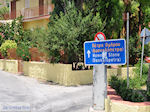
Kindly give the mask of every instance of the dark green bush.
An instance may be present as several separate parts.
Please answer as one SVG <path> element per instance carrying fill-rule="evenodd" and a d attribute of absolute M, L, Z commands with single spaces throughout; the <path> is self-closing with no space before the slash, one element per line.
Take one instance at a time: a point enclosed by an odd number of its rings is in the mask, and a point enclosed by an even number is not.
<path fill-rule="evenodd" d="M 131 89 L 132 88 L 127 88 L 127 81 L 128 80 L 119 78 L 116 76 L 112 76 L 109 82 L 109 85 L 116 90 L 117 94 L 121 96 L 123 100 L 135 102 L 137 102 L 150 101 L 149 95 L 150 97 L 150 95 L 147 94 L 146 91 L 143 90 L 143 91 Z"/>
<path fill-rule="evenodd" d="M 61 12 L 60 11 L 60 15 L 51 16 L 51 20 L 49 24 L 47 42 L 47 49 L 49 50 L 49 54 L 52 59 L 53 57 L 53 61 L 51 61 L 56 63 L 60 62 L 67 63 L 78 62 L 80 61 L 81 63 L 84 59 L 83 50 L 83 44 L 84 42 L 89 40 L 93 40 L 96 33 L 100 31 L 103 31 L 103 29 L 105 25 L 106 24 L 102 23 L 101 19 L 98 13 L 94 16 L 93 16 L 92 12 L 87 15 L 86 16 L 82 14 L 82 12 L 75 7 L 73 3 L 70 3 L 72 4 L 66 6 L 65 9 L 65 13 Z M 60 52 L 64 52 L 62 57 Z"/>

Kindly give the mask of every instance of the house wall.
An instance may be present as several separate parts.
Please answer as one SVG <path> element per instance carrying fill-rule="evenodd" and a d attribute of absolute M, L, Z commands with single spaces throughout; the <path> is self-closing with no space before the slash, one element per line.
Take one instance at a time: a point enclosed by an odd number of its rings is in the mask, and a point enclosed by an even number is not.
<path fill-rule="evenodd" d="M 37 7 L 39 6 L 39 0 L 30 0 L 30 8 Z M 26 0 L 24 0 L 24 1 L 25 1 Z"/>
<path fill-rule="evenodd" d="M 29 29 L 33 28 L 42 27 L 47 28 L 47 24 L 49 23 L 49 17 L 45 17 L 47 18 L 43 18 L 39 20 L 38 18 L 36 19 L 32 19 L 32 18 L 28 21 L 24 21 L 23 23 L 24 29 Z M 25 8 L 25 0 L 20 0 L 16 1 L 16 17 L 19 17 L 21 14 L 22 9 Z M 39 6 L 39 0 L 30 0 L 30 6 L 29 4 L 30 8 L 40 7 Z M 53 3 L 50 2 L 52 1 L 50 0 L 44 0 L 44 5 L 48 5 L 47 6 Z M 52 5 L 52 10 L 54 7 L 54 5 Z M 39 10 L 38 8 L 37 10 Z"/>
<path fill-rule="evenodd" d="M 42 27 L 47 28 L 48 22 L 49 24 L 49 19 L 40 19 L 42 20 L 37 20 L 26 22 L 23 23 L 24 30 L 25 29 L 27 29 L 38 28 L 36 27 L 41 28 Z"/>
<path fill-rule="evenodd" d="M 25 0 L 19 0 L 17 1 L 16 2 L 16 17 L 19 17 L 21 15 L 21 11 L 24 7 L 25 9 Z"/>

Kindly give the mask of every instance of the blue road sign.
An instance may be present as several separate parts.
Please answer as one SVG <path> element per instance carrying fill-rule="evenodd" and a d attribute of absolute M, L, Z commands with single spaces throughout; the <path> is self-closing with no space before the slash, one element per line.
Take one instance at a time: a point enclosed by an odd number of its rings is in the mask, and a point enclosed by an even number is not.
<path fill-rule="evenodd" d="M 84 56 L 85 64 L 88 65 L 92 65 L 103 64 L 107 65 L 116 64 L 122 65 L 126 64 L 126 46 L 125 39 L 115 39 L 117 40 L 113 39 L 115 40 L 106 40 L 98 42 L 94 41 L 88 41 L 84 43 Z"/>

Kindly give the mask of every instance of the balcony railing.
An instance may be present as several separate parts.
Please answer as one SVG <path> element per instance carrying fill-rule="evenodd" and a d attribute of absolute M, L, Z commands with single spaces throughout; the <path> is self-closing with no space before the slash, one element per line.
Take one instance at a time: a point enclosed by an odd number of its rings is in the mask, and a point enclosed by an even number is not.
<path fill-rule="evenodd" d="M 45 6 L 35 7 L 29 8 L 25 8 L 20 11 L 20 14 L 17 15 L 21 15 L 25 18 L 23 19 L 27 19 L 41 16 L 47 15 L 51 12 L 53 11 L 53 5 L 43 5 Z"/>

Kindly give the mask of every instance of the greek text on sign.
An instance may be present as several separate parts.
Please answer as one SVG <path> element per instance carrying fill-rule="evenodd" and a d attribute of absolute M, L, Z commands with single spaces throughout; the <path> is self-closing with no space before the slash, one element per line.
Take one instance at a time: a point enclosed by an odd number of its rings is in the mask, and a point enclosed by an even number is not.
<path fill-rule="evenodd" d="M 88 65 L 92 65 L 103 64 L 107 65 L 116 64 L 122 65 L 126 64 L 126 47 L 125 40 L 123 39 L 118 39 L 114 40 L 109 40 L 97 42 L 93 41 L 88 41 L 84 43 L 84 54 L 85 64 Z"/>

